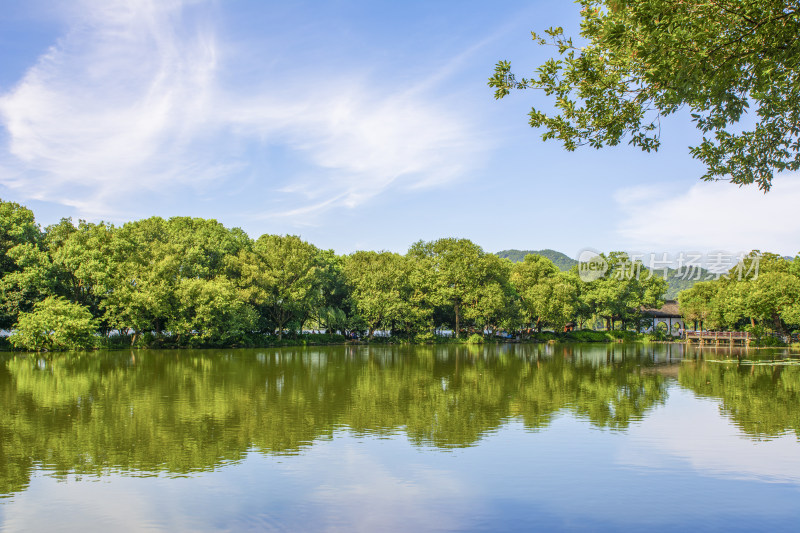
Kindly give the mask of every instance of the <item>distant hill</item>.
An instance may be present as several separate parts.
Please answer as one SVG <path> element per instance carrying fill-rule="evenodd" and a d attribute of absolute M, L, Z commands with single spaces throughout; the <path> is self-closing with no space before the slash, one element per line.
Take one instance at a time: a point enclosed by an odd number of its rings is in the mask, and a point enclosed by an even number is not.
<path fill-rule="evenodd" d="M 705 281 L 713 277 L 706 269 L 698 269 L 688 273 L 679 271 L 675 269 L 668 269 L 667 277 L 668 289 L 665 295 L 665 299 L 677 299 L 678 293 L 683 290 L 691 288 L 696 283 L 700 281 Z M 656 274 L 663 276 L 663 271 L 657 271 Z"/>
<path fill-rule="evenodd" d="M 673 269 L 669 269 L 667 275 L 668 290 L 665 295 L 665 299 L 676 299 L 679 292 L 692 287 L 697 282 L 709 279 L 710 273 L 704 269 L 694 270 L 690 272 L 683 272 Z M 527 254 L 536 254 L 549 258 L 561 271 L 567 271 L 573 266 L 578 264 L 578 261 L 560 252 L 551 249 L 537 250 L 520 250 L 512 249 L 499 252 L 496 255 L 502 258 L 506 258 L 514 262 L 521 262 Z M 658 271 L 657 275 L 663 275 L 663 271 Z"/>
<path fill-rule="evenodd" d="M 533 254 L 543 256 L 551 260 L 560 270 L 565 271 L 569 270 L 572 266 L 577 265 L 578 261 L 560 252 L 551 249 L 537 250 L 520 250 L 512 249 L 499 252 L 496 255 L 502 258 L 506 258 L 514 262 L 518 262 L 522 261 L 526 255 Z"/>

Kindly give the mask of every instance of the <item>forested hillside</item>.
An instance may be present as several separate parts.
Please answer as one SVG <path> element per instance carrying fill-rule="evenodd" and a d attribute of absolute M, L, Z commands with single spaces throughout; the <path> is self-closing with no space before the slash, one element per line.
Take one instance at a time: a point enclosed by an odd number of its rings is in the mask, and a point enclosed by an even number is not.
<path fill-rule="evenodd" d="M 676 299 L 681 291 L 690 288 L 699 281 L 711 280 L 715 277 L 708 271 L 702 268 L 668 269 L 666 279 L 668 286 L 665 296 L 666 299 Z M 499 252 L 495 254 L 502 258 L 506 258 L 513 262 L 521 262 L 526 255 L 533 254 L 545 257 L 551 261 L 562 271 L 567 271 L 578 263 L 578 261 L 560 252 L 551 249 L 535 250 L 523 250 L 512 249 Z M 659 271 L 659 275 L 663 276 L 663 271 Z"/>
<path fill-rule="evenodd" d="M 578 261 L 560 252 L 551 249 L 535 250 L 523 250 L 511 249 L 498 252 L 495 254 L 502 258 L 506 258 L 515 263 L 523 260 L 526 255 L 531 254 L 539 255 L 545 257 L 551 261 L 562 271 L 567 271 L 574 266 L 578 264 Z"/>

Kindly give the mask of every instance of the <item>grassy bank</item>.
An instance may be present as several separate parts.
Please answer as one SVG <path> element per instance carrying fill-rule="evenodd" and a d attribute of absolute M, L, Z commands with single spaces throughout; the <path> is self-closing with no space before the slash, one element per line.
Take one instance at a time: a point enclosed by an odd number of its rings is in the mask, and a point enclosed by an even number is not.
<path fill-rule="evenodd" d="M 200 337 L 183 338 L 164 335 L 158 336 L 150 334 L 139 335 L 135 340 L 131 335 L 121 335 L 106 337 L 98 337 L 95 349 L 104 350 L 141 349 L 261 348 L 345 345 L 456 345 L 479 344 L 530 343 L 594 343 L 639 342 L 647 343 L 664 342 L 681 342 L 677 338 L 667 336 L 661 333 L 645 334 L 628 331 L 607 331 L 582 330 L 570 332 L 543 332 L 511 338 L 475 334 L 467 335 L 458 339 L 434 335 L 429 333 L 410 338 L 402 336 L 351 339 L 339 334 L 320 334 L 316 333 L 298 334 L 289 333 L 279 339 L 274 335 L 252 335 L 244 342 L 228 345 L 204 342 Z M 773 338 L 766 338 L 764 343 L 752 342 L 751 347 L 783 347 L 787 344 L 777 344 Z M 14 349 L 5 337 L 0 337 L 0 351 L 23 351 Z M 800 348 L 800 344 L 794 343 L 789 347 Z"/>

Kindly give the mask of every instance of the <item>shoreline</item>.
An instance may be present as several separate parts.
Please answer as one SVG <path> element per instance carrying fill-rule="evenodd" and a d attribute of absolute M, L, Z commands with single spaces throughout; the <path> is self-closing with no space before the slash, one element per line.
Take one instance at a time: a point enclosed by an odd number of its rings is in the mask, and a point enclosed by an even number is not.
<path fill-rule="evenodd" d="M 93 350 L 73 351 L 34 351 L 16 350 L 8 346 L 0 347 L 0 353 L 17 354 L 45 354 L 76 353 L 85 354 L 105 352 L 132 351 L 166 351 L 179 350 L 200 352 L 206 350 L 255 350 L 260 349 L 351 346 L 368 347 L 464 346 L 501 345 L 530 345 L 621 344 L 687 345 L 686 340 L 654 340 L 646 338 L 622 339 L 611 338 L 590 340 L 586 339 L 564 338 L 560 339 L 487 339 L 482 342 L 471 342 L 467 339 L 430 342 L 399 341 L 395 342 L 360 340 L 352 340 L 333 342 L 318 342 L 310 341 L 290 342 L 286 339 L 280 343 L 245 346 L 241 345 L 227 346 L 181 346 L 172 344 L 143 346 L 99 346 Z M 701 345 L 690 345 L 698 348 L 730 351 L 735 348 L 739 351 L 779 349 L 800 350 L 800 344 L 794 344 L 779 346 L 736 346 L 709 344 Z"/>

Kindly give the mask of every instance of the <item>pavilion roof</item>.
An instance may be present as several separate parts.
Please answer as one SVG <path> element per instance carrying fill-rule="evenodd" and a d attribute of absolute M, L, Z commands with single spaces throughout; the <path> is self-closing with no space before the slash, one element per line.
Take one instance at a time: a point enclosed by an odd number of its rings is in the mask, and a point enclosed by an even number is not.
<path fill-rule="evenodd" d="M 643 316 L 655 318 L 681 318 L 679 306 L 677 300 L 665 300 L 664 304 L 659 308 L 649 308 L 643 307 L 640 309 Z"/>

